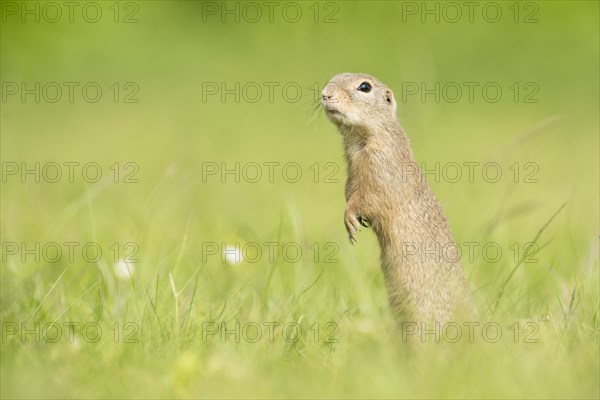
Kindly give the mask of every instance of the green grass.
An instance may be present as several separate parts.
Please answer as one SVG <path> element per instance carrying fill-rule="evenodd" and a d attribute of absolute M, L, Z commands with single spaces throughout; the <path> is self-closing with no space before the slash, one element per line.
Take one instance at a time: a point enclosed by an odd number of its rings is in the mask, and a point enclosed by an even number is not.
<path fill-rule="evenodd" d="M 11 18 L 1 24 L 1 82 L 97 82 L 105 90 L 101 101 L 20 102 L 15 96 L 1 103 L 1 155 L 4 173 L 9 163 L 96 162 L 102 167 L 102 180 L 87 183 L 77 171 L 72 184 L 65 175 L 58 183 L 9 176 L 2 181 L 0 227 L 2 238 L 0 313 L 2 325 L 0 392 L 2 398 L 233 398 L 242 397 L 461 398 L 599 398 L 599 149 L 598 6 L 596 2 L 538 2 L 537 24 L 512 23 L 511 2 L 500 2 L 507 17 L 498 22 L 421 23 L 418 18 L 403 22 L 401 2 L 341 2 L 336 24 L 316 24 L 308 17 L 298 22 L 219 23 L 218 18 L 201 23 L 201 2 L 138 2 L 137 24 L 113 24 L 109 2 L 100 2 L 107 17 L 98 22 L 19 23 Z M 345 71 L 369 72 L 388 84 L 395 91 L 401 121 L 411 139 L 417 159 L 431 169 L 437 163 L 497 163 L 504 174 L 492 184 L 477 167 L 472 183 L 464 176 L 455 183 L 427 176 L 445 210 L 459 244 L 477 243 L 472 257 L 464 253 L 462 261 L 479 315 L 472 342 L 430 344 L 413 352 L 402 339 L 389 312 L 373 232 L 362 230 L 354 247 L 347 242 L 343 222 L 345 169 L 340 138 L 321 112 L 314 113 L 316 91 L 334 74 Z M 505 90 L 501 101 L 421 101 L 417 95 L 402 101 L 403 82 L 496 82 Z M 298 84 L 304 93 L 298 102 L 287 102 L 278 91 L 273 101 L 220 101 L 218 95 L 202 100 L 204 82 Z M 73 261 L 65 254 L 53 263 L 14 251 L 11 245 L 42 246 L 52 243 L 79 242 Z M 261 165 L 263 176 L 256 183 L 202 175 L 209 162 L 231 168 L 237 161 L 242 166 Z M 256 262 L 228 263 L 221 259 L 224 245 L 259 244 L 262 253 Z M 513 82 L 537 84 L 537 103 L 513 102 Z M 125 82 L 136 83 L 138 103 L 113 103 L 110 85 L 119 81 L 121 97 L 128 93 Z M 123 277 L 115 264 L 136 248 L 133 277 Z M 97 243 L 103 254 L 91 263 L 80 254 L 85 243 Z M 297 183 L 281 173 L 285 163 L 298 163 L 303 174 Z M 41 336 L 44 326 L 55 323 L 63 329 L 57 341 Z M 481 330 L 491 322 L 503 329 L 496 343 Z M 497 260 L 481 251 L 485 244 L 503 251 Z M 122 182 L 133 170 L 126 162 L 135 162 L 137 182 Z M 278 162 L 272 183 L 264 163 Z M 525 254 L 526 243 L 535 242 L 536 254 Z M 269 243 L 278 243 L 274 258 L 269 258 Z M 253 341 L 257 325 L 263 330 L 261 340 Z M 252 258 L 257 247 L 249 246 L 245 256 Z M 66 324 L 75 324 L 72 341 Z M 306 16 L 312 3 L 301 2 Z M 294 263 L 294 248 L 303 252 Z M 115 162 L 121 170 L 115 184 Z M 531 171 L 538 182 L 526 182 Z"/>

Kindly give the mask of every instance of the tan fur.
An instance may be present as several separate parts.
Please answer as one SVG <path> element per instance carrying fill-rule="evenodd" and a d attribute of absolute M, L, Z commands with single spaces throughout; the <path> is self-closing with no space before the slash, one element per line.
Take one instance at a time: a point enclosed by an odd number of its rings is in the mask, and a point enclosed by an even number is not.
<path fill-rule="evenodd" d="M 351 242 L 355 241 L 360 225 L 371 226 L 378 239 L 381 252 L 381 265 L 392 309 L 400 322 L 438 322 L 442 324 L 449 322 L 468 301 L 468 296 L 454 238 L 442 209 L 414 159 L 409 140 L 402 129 L 396 116 L 396 103 L 392 92 L 384 85 L 371 76 L 364 74 L 345 73 L 334 76 L 322 91 L 322 105 L 328 117 L 338 128 L 343 137 L 348 176 L 345 193 L 347 201 L 344 220 Z M 373 87 L 368 94 L 357 89 L 362 82 L 367 82 Z"/>

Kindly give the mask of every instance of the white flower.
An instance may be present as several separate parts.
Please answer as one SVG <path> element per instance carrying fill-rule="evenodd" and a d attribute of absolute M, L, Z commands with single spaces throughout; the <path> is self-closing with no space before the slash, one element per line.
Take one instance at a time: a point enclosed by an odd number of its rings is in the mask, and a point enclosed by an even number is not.
<path fill-rule="evenodd" d="M 134 264 L 124 259 L 120 259 L 115 265 L 115 273 L 118 278 L 123 280 L 127 279 L 131 279 L 133 276 L 135 271 L 135 267 Z"/>
<path fill-rule="evenodd" d="M 235 246 L 227 245 L 224 250 L 224 257 L 226 262 L 231 265 L 238 264 L 240 264 L 243 260 L 243 258 L 241 250 L 239 246 Z"/>

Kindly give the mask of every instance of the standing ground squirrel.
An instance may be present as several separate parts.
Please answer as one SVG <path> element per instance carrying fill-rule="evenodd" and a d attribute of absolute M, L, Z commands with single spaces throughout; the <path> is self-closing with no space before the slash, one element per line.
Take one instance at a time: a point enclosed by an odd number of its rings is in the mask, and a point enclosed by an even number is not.
<path fill-rule="evenodd" d="M 400 322 L 433 323 L 446 323 L 468 306 L 469 297 L 459 259 L 459 252 L 443 210 L 420 170 L 414 158 L 409 140 L 400 125 L 396 115 L 396 102 L 390 89 L 371 76 L 365 74 L 345 73 L 334 76 L 322 91 L 322 105 L 328 117 L 338 128 L 343 137 L 348 176 L 345 189 L 346 203 L 344 219 L 350 241 L 354 244 L 359 226 L 372 227 L 378 239 L 381 252 L 381 264 L 392 310 Z"/>

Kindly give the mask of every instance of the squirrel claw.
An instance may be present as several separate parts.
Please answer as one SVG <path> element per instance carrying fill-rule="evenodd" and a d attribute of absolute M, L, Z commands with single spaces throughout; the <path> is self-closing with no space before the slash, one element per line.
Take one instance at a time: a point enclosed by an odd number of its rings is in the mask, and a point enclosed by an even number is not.
<path fill-rule="evenodd" d="M 351 245 L 354 246 L 354 245 L 357 241 L 357 240 L 354 235 L 350 235 L 349 233 L 349 240 Z"/>
<path fill-rule="evenodd" d="M 346 229 L 351 244 L 353 245 L 356 241 L 356 235 L 360 228 L 361 224 L 358 218 L 353 213 L 347 212 L 344 219 Z"/>

